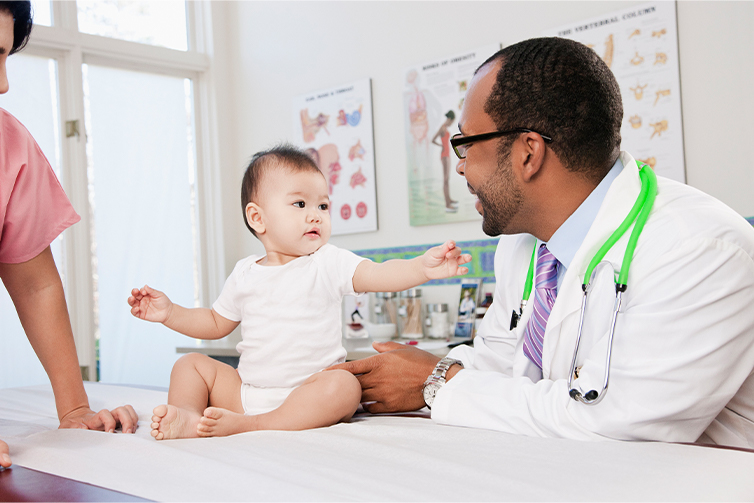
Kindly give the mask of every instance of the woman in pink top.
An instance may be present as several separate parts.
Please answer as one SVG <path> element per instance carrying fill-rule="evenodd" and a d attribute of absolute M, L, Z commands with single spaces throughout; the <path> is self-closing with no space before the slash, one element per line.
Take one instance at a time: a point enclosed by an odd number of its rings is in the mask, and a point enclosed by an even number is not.
<path fill-rule="evenodd" d="M 129 405 L 96 413 L 90 409 L 81 376 L 62 284 L 49 245 L 63 230 L 80 220 L 66 196 L 48 162 L 35 141 L 21 123 L 5 110 L 0 109 L 0 277 L 12 299 L 26 334 L 51 381 L 61 428 L 77 428 L 113 431 L 120 424 L 124 432 L 131 433 L 136 429 L 138 418 L 133 408 Z M 5 65 L 7 57 L 23 48 L 28 40 L 32 27 L 31 8 L 28 2 L 0 2 L 0 94 L 6 93 L 9 88 Z M 11 465 L 7 444 L 0 439 L 0 466 L 7 467 Z"/>

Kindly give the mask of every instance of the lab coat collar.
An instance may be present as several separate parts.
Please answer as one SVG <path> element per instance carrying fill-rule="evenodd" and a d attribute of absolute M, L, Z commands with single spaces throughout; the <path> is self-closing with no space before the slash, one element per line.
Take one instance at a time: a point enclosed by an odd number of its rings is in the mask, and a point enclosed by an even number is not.
<path fill-rule="evenodd" d="M 547 379 L 554 373 L 558 376 L 567 375 L 569 369 L 554 369 L 550 367 L 554 354 L 560 350 L 572 352 L 575 346 L 576 330 L 561 331 L 565 319 L 579 310 L 583 296 L 582 283 L 589 262 L 630 211 L 641 190 L 641 183 L 638 167 L 633 157 L 626 152 L 621 152 L 620 159 L 624 168 L 610 186 L 591 226 L 565 274 L 547 324 L 544 340 L 542 376 Z M 615 251 L 622 257 L 625 247 L 620 240 L 613 248 L 608 257 Z M 562 358 L 557 361 L 570 363 L 570 359 Z"/>

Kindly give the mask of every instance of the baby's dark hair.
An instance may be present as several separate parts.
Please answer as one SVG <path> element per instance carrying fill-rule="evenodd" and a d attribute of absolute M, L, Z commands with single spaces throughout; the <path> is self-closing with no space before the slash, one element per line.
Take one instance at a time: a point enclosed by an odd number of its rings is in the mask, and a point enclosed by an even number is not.
<path fill-rule="evenodd" d="M 5 12 L 11 15 L 14 20 L 14 38 L 12 47 L 8 55 L 14 54 L 22 50 L 26 45 L 29 39 L 33 25 L 33 11 L 30 1 L 0 1 L 0 12 Z"/>
<path fill-rule="evenodd" d="M 257 235 L 246 220 L 246 208 L 248 204 L 258 199 L 261 182 L 266 172 L 272 169 L 285 169 L 291 172 L 316 172 L 322 174 L 317 165 L 310 155 L 293 145 L 283 143 L 266 150 L 255 153 L 246 169 L 242 182 L 241 201 L 243 216 L 245 224 L 252 234 L 256 237 Z"/>

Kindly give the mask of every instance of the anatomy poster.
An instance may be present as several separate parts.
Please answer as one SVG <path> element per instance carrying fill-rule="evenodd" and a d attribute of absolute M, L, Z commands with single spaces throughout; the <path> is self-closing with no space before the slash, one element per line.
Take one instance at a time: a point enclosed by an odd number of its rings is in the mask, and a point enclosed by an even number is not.
<path fill-rule="evenodd" d="M 449 144 L 449 138 L 458 132 L 458 119 L 468 84 L 478 66 L 501 48 L 496 44 L 449 57 L 432 61 L 409 68 L 404 74 L 404 117 L 409 191 L 410 225 L 415 226 L 481 219 L 474 207 L 475 198 L 469 193 L 464 178 L 455 172 L 458 161 Z"/>
<path fill-rule="evenodd" d="M 584 43 L 595 50 L 610 68 L 618 81 L 623 99 L 624 119 L 621 130 L 622 142 L 621 148 L 652 167 L 660 175 L 685 183 L 685 167 L 681 110 L 679 66 L 675 2 L 657 1 L 548 31 L 543 35 L 569 38 Z"/>
<path fill-rule="evenodd" d="M 313 158 L 327 179 L 331 205 L 332 235 L 374 231 L 378 229 L 377 218 L 374 150 L 371 89 L 371 81 L 366 79 L 349 84 L 296 97 L 293 101 L 293 143 L 305 149 Z"/>

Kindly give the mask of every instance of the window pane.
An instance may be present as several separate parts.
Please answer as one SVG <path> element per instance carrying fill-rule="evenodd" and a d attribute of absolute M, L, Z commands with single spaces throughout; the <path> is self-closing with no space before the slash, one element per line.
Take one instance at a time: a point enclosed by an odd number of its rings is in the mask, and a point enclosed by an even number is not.
<path fill-rule="evenodd" d="M 90 190 L 90 201 L 93 207 L 96 294 L 99 320 L 100 379 L 105 382 L 167 386 L 171 369 L 177 358 L 175 347 L 186 344 L 186 338 L 158 324 L 138 320 L 131 315 L 126 300 L 132 288 L 147 284 L 166 293 L 173 302 L 188 307 L 195 306 L 195 262 L 192 219 L 193 174 L 195 158 L 193 150 L 193 114 L 190 96 L 191 87 L 184 79 L 84 64 L 84 83 Z"/>
<path fill-rule="evenodd" d="M 60 178 L 60 149 L 59 114 L 56 61 L 51 59 L 17 54 L 7 59 L 7 67 L 10 83 L 10 90 L 7 94 L 0 96 L 0 106 L 8 111 L 21 121 L 36 140 Z M 28 342 L 13 305 L 5 289 L 0 286 L 0 387 L 6 387 L 42 384 L 48 382 L 47 376 Z M 58 269 L 63 272 L 63 240 L 67 230 L 51 244 L 52 249 Z"/>
<path fill-rule="evenodd" d="M 50 26 L 52 25 L 51 6 L 51 0 L 32 0 L 33 22 L 39 25 Z"/>
<path fill-rule="evenodd" d="M 101 0 L 77 0 L 79 31 L 86 33 L 181 50 L 187 50 L 186 5 L 184 1 L 168 0 L 157 1 Z"/>

